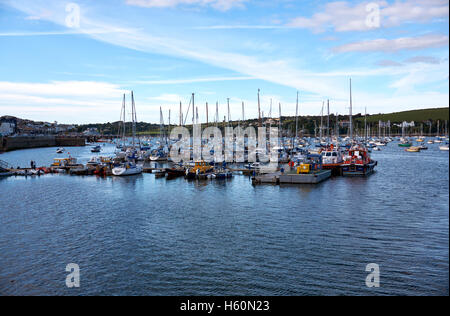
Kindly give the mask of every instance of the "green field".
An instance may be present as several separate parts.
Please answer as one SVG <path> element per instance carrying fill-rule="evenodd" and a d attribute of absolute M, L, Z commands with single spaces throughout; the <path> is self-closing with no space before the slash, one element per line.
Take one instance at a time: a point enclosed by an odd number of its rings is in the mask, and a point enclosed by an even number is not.
<path fill-rule="evenodd" d="M 367 120 L 369 123 L 376 122 L 380 120 L 386 122 L 389 120 L 393 123 L 399 123 L 405 121 L 409 122 L 412 121 L 416 122 L 435 121 L 439 120 L 444 121 L 449 120 L 449 108 L 448 107 L 444 108 L 437 108 L 416 110 L 397 112 L 386 114 L 380 114 L 367 116 Z M 356 119 L 359 120 L 364 120 L 364 117 Z"/>

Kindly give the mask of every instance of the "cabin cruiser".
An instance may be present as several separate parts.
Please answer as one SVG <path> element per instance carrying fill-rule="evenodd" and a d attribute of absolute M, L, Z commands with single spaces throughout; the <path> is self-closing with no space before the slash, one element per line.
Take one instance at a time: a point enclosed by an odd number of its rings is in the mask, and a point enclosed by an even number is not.
<path fill-rule="evenodd" d="M 86 164 L 86 166 L 90 166 L 95 167 L 102 163 L 100 157 L 95 156 L 91 158 Z"/>
<path fill-rule="evenodd" d="M 342 151 L 332 145 L 330 145 L 330 146 L 321 151 L 322 159 L 323 159 L 322 164 L 323 168 L 326 169 L 330 169 L 334 168 L 339 167 L 342 165 L 343 161 L 343 155 Z"/>

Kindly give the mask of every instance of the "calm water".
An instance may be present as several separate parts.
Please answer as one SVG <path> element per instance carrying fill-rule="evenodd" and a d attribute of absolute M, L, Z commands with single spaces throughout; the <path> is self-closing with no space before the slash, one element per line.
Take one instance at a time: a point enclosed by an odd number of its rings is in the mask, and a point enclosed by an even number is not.
<path fill-rule="evenodd" d="M 419 153 L 407 153 L 392 142 L 382 151 L 371 154 L 379 163 L 375 174 L 366 179 L 335 178 L 316 186 L 252 186 L 248 177 L 236 176 L 228 181 L 188 182 L 181 178 L 169 181 L 147 174 L 126 178 L 107 178 L 49 175 L 38 178 L 11 177 L 0 179 L 0 294 L 120 295 L 435 295 L 449 295 L 449 152 L 439 152 L 437 145 L 429 145 L 430 150 Z M 16 165 L 26 166 L 33 159 L 48 166 L 55 155 L 55 147 L 4 153 L 0 158 Z M 69 289 L 65 285 L 67 263 L 78 263 L 81 271 L 81 288 Z M 381 271 L 380 288 L 367 288 L 365 267 L 369 263 L 378 263 Z M 86 160 L 92 155 L 87 148 L 69 148 L 72 155 Z M 114 151 L 109 145 L 104 151 Z"/>

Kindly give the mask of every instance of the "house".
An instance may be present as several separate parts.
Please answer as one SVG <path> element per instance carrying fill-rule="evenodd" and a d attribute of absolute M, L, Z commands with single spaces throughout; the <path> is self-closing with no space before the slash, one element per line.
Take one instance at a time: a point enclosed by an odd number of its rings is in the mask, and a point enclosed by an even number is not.
<path fill-rule="evenodd" d="M 3 136 L 7 136 L 12 135 L 16 133 L 17 125 L 17 120 L 14 118 L 1 118 L 0 121 L 0 135 Z"/>

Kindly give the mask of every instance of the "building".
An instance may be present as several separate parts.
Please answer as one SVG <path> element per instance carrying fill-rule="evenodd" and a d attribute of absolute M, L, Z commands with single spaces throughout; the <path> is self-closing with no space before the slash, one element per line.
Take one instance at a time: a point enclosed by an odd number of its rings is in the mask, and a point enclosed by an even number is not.
<path fill-rule="evenodd" d="M 101 134 L 99 133 L 97 128 L 87 128 L 82 134 L 85 136 L 98 136 Z"/>
<path fill-rule="evenodd" d="M 17 120 L 14 118 L 1 118 L 0 121 L 0 136 L 7 136 L 15 134 L 17 129 Z"/>

